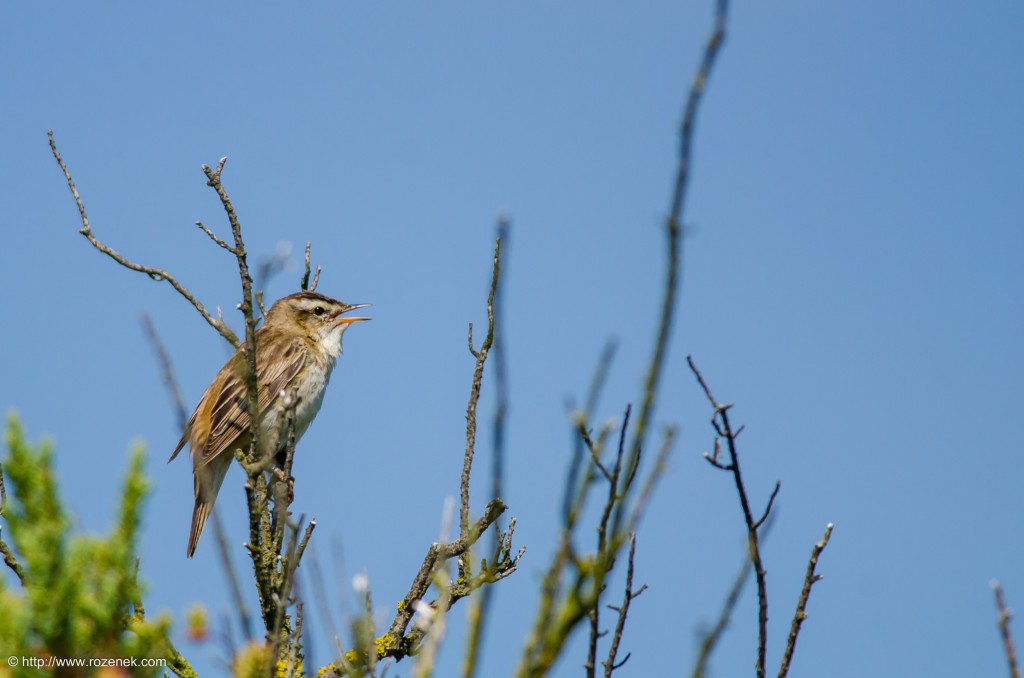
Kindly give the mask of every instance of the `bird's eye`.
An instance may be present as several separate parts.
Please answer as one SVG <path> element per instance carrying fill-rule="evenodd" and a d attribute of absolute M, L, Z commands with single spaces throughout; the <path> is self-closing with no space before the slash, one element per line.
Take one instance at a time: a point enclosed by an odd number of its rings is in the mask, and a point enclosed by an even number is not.
<path fill-rule="evenodd" d="M 324 308 L 320 306 L 316 306 L 313 311 L 316 316 L 321 316 L 325 313 L 325 309 Z"/>

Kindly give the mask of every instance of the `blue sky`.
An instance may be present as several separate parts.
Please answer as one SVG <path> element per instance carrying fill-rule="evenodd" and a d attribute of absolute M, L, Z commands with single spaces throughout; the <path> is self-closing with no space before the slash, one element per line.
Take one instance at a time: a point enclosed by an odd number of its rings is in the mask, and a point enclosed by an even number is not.
<path fill-rule="evenodd" d="M 324 294 L 373 305 L 374 322 L 353 328 L 319 417 L 298 449 L 296 510 L 318 518 L 316 546 L 336 611 L 351 603 L 351 575 L 366 571 L 382 616 L 389 618 L 438 528 L 445 497 L 457 493 L 471 361 L 465 346 L 466 323 L 482 323 L 495 218 L 506 211 L 513 221 L 505 310 L 511 404 L 506 497 L 528 550 L 518 573 L 497 587 L 484 675 L 505 675 L 518 653 L 551 545 L 571 437 L 565 402 L 582 396 L 602 346 L 613 335 L 621 344 L 597 420 L 613 417 L 637 397 L 650 348 L 663 265 L 660 224 L 667 208 L 682 101 L 710 22 L 711 3 L 339 3 L 269 6 L 206 3 L 6 6 L 0 24 L 3 102 L 0 205 L 6 221 L 0 288 L 5 293 L 0 408 L 18 410 L 31 436 L 53 436 L 63 488 L 82 530 L 106 531 L 130 440 L 145 440 L 154 484 L 142 547 L 148 610 L 169 610 L 179 622 L 187 605 L 204 600 L 217 617 L 228 610 L 224 581 L 208 538 L 193 561 L 183 558 L 192 496 L 188 463 L 163 464 L 179 435 L 138 317 L 151 314 L 192 404 L 228 354 L 225 345 L 170 288 L 113 265 L 77 234 L 77 213 L 45 142 L 51 127 L 85 200 L 97 236 L 135 261 L 165 267 L 236 324 L 237 283 L 231 260 L 191 224 L 199 218 L 226 237 L 223 215 L 198 166 L 229 156 L 224 176 L 255 257 L 311 240 Z M 697 632 L 713 618 L 742 555 L 742 523 L 730 480 L 700 460 L 712 439 L 707 406 L 685 365 L 692 353 L 721 400 L 735 402 L 748 485 L 757 504 L 782 480 L 775 521 L 765 546 L 770 602 L 769 666 L 777 666 L 810 549 L 828 522 L 835 522 L 791 676 L 992 675 L 1004 671 L 988 581 L 999 577 L 1011 604 L 1024 608 L 1023 460 L 1018 430 L 1022 383 L 1024 82 L 1024 9 L 1016 2 L 954 3 L 739 2 L 700 117 L 689 205 L 682 295 L 656 422 L 681 425 L 680 441 L 638 538 L 637 579 L 651 587 L 634 605 L 623 648 L 633 654 L 622 675 L 671 675 L 692 665 Z M 757 604 L 750 586 L 713 663 L 715 675 L 744 675 L 754 664 Z M 218 505 L 238 545 L 246 535 L 240 473 L 232 471 Z M 179 641 L 196 665 L 218 674 L 218 648 Z M 558 676 L 578 675 L 585 654 L 579 641 L 557 667 Z M 272 280 L 268 299 L 297 289 L 298 267 Z M 451 637 L 440 676 L 454 670 L 459 640 Z M 481 458 L 474 505 L 483 506 L 487 462 Z M 317 664 L 328 660 L 326 635 L 312 648 Z M 490 413 L 494 394 L 486 387 L 481 411 Z"/>

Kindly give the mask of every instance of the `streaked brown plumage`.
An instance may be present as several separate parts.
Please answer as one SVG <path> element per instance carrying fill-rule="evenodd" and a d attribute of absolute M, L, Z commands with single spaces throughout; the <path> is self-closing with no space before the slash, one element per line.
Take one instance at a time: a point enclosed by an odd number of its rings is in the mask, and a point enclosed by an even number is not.
<path fill-rule="evenodd" d="M 349 305 L 315 292 L 305 291 L 279 299 L 268 311 L 265 324 L 256 331 L 258 400 L 260 415 L 260 444 L 263 455 L 276 455 L 284 448 L 286 399 L 295 393 L 296 441 L 304 433 L 320 408 L 327 383 L 341 349 L 342 336 L 351 323 L 370 319 L 359 317 L 339 317 L 344 313 L 367 305 Z M 175 458 L 187 441 L 193 461 L 195 501 L 187 552 L 191 558 L 236 449 L 248 450 L 251 440 L 247 393 L 244 381 L 245 356 L 240 349 L 223 366 L 203 394 L 170 460 Z"/>

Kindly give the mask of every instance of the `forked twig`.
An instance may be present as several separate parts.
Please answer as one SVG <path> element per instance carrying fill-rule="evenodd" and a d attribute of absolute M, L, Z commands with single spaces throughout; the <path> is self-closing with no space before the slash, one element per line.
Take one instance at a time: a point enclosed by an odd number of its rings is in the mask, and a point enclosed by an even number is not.
<path fill-rule="evenodd" d="M 724 440 L 729 459 L 724 464 L 718 461 L 720 445 L 716 438 L 714 455 L 704 454 L 705 458 L 716 467 L 729 473 L 733 478 L 747 530 L 748 550 L 754 570 L 758 592 L 758 646 L 755 670 L 758 678 L 764 678 L 766 668 L 768 604 L 766 581 L 766 574 L 760 549 L 759 529 L 767 520 L 781 484 L 777 483 L 765 510 L 759 519 L 754 519 L 741 471 L 736 443 L 737 431 L 733 429 L 729 416 L 732 404 L 723 404 L 716 400 L 703 376 L 697 368 L 691 356 L 687 356 L 687 362 L 714 411 L 711 421 L 718 438 Z"/>
<path fill-rule="evenodd" d="M 472 334 L 473 324 L 469 324 L 468 336 L 469 350 L 476 359 L 471 385 L 469 400 L 467 407 L 466 448 L 460 482 L 460 538 L 469 540 L 469 483 L 475 449 L 476 433 L 476 409 L 480 394 L 484 367 L 495 337 L 494 312 L 494 301 L 500 275 L 501 249 L 501 240 L 500 235 L 495 242 L 492 276 L 487 302 L 488 331 L 479 351 L 474 348 Z M 465 577 L 472 574 L 469 564 L 463 561 L 459 569 L 460 576 Z"/>
<path fill-rule="evenodd" d="M 498 286 L 496 277 L 501 269 L 496 269 L 492 272 L 493 314 L 494 337 L 492 345 L 496 399 L 492 423 L 492 456 L 491 499 L 500 499 L 502 495 L 504 466 L 505 419 L 507 407 L 507 385 L 501 315 L 503 286 Z M 472 678 L 477 670 L 480 651 L 485 632 L 486 622 L 492 596 L 492 588 L 484 585 L 471 603 L 468 614 L 469 622 L 466 645 L 461 671 L 463 678 Z M 507 243 L 510 226 L 509 218 L 505 215 L 500 215 L 497 226 L 497 242 Z M 499 521 L 492 532 L 494 536 L 493 545 L 496 553 L 500 552 L 502 535 Z M 506 244 L 505 265 L 507 271 L 507 248 Z M 469 559 L 473 559 L 471 549 Z M 500 564 L 495 562 L 492 567 Z M 492 323 L 489 319 L 489 328 Z"/>
<path fill-rule="evenodd" d="M 624 665 L 630 657 L 629 652 L 621 661 L 617 661 L 617 654 L 624 630 L 629 608 L 633 600 L 640 596 L 647 588 L 646 583 L 634 592 L 633 587 L 634 562 L 636 535 L 632 532 L 629 539 L 629 547 L 625 587 L 622 603 L 618 606 L 607 606 L 617 613 L 616 625 L 606 660 L 602 664 L 605 669 L 605 678 L 610 678 L 613 672 Z"/>

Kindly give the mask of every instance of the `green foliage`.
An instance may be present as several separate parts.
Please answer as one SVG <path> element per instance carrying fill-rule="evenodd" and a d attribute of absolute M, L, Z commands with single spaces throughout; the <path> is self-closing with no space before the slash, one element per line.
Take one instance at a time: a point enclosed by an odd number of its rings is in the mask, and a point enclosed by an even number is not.
<path fill-rule="evenodd" d="M 26 441 L 16 416 L 9 415 L 6 432 L 7 455 L 3 461 L 8 493 L 1 510 L 6 528 L 0 535 L 10 548 L 10 561 L 17 560 L 23 570 L 21 591 L 9 587 L 13 577 L 0 576 L 0 656 L 33 658 L 122 660 L 164 658 L 173 666 L 177 658 L 168 639 L 170 620 L 166 616 L 146 621 L 141 604 L 142 591 L 138 582 L 136 552 L 142 508 L 149 487 L 143 472 L 145 454 L 141 445 L 134 445 L 122 486 L 116 524 L 108 536 L 73 534 L 68 513 L 62 504 L 53 466 L 53 447 L 48 441 L 35 446 Z M 9 667 L 6 661 L 0 664 L 0 678 L 24 675 L 94 675 L 97 668 L 43 669 L 20 665 Z M 131 675 L 162 675 L 164 668 L 133 666 Z"/>

